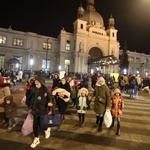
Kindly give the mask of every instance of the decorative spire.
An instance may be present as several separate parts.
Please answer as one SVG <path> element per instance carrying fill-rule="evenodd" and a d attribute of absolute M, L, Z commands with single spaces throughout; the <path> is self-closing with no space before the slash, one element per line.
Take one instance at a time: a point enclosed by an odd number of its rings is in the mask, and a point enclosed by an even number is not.
<path fill-rule="evenodd" d="M 108 29 L 113 28 L 111 29 L 115 29 L 115 25 L 114 27 L 115 24 L 115 21 L 113 17 L 112 18 L 112 14 L 111 12 L 111 16 L 108 20 Z"/>
<path fill-rule="evenodd" d="M 78 9 L 78 14 L 77 18 L 82 19 L 84 18 L 84 8 L 82 6 L 82 1 Z"/>
<path fill-rule="evenodd" d="M 94 2 L 94 0 L 87 0 L 87 10 L 90 10 L 95 11 Z"/>

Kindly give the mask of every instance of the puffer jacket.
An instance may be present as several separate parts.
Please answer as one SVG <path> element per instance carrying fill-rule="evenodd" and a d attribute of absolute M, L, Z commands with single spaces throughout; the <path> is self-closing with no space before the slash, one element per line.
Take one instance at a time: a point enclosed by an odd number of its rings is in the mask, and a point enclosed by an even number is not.
<path fill-rule="evenodd" d="M 112 116 L 117 117 L 121 117 L 123 113 L 124 105 L 124 101 L 121 95 L 121 93 L 119 89 L 115 89 L 114 94 L 111 98 L 110 100 L 112 105 L 111 111 L 112 115 Z M 120 93 L 119 94 L 117 97 L 116 93 Z"/>
<path fill-rule="evenodd" d="M 13 96 L 11 95 L 6 96 L 4 99 L 4 101 L 1 105 L 0 103 L 0 107 L 3 107 L 4 109 L 5 115 L 6 113 L 6 118 L 16 117 L 17 115 L 17 105 L 13 100 Z M 10 104 L 8 104 L 7 105 L 6 100 L 10 100 Z"/>
<path fill-rule="evenodd" d="M 37 80 L 42 84 L 42 87 L 38 89 L 36 88 L 35 87 L 33 94 L 32 92 L 32 97 L 31 102 L 29 107 L 32 111 L 32 113 L 33 115 L 39 117 L 37 116 L 42 116 L 46 114 L 48 110 L 48 104 L 50 101 L 51 103 L 53 99 L 52 95 L 50 95 L 49 89 L 45 86 L 45 82 L 43 78 L 37 77 L 34 79 Z"/>

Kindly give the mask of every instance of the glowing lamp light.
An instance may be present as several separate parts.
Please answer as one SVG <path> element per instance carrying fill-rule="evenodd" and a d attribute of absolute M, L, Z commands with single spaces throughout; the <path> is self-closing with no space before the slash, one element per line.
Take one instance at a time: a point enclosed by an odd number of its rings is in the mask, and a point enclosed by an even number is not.
<path fill-rule="evenodd" d="M 30 64 L 32 67 L 33 63 L 33 59 L 30 59 Z"/>
<path fill-rule="evenodd" d="M 19 66 L 18 62 L 16 65 L 16 68 L 20 67 Z"/>
<path fill-rule="evenodd" d="M 125 74 L 127 74 L 127 69 L 124 69 L 123 72 Z"/>
<path fill-rule="evenodd" d="M 93 68 L 92 70 L 91 68 L 91 74 L 95 73 L 94 72 Z"/>

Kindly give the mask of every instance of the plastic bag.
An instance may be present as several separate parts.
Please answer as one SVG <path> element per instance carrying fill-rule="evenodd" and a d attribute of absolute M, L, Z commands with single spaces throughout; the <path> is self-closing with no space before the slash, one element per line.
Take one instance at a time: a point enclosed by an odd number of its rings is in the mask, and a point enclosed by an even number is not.
<path fill-rule="evenodd" d="M 21 129 L 22 134 L 25 136 L 33 132 L 33 115 L 32 114 L 28 114 L 25 120 Z"/>
<path fill-rule="evenodd" d="M 107 128 L 109 128 L 111 126 L 112 122 L 112 117 L 111 113 L 109 109 L 108 108 L 105 112 L 104 117 L 104 123 Z"/>
<path fill-rule="evenodd" d="M 25 104 L 26 102 L 26 96 L 25 94 L 21 101 L 22 104 Z"/>

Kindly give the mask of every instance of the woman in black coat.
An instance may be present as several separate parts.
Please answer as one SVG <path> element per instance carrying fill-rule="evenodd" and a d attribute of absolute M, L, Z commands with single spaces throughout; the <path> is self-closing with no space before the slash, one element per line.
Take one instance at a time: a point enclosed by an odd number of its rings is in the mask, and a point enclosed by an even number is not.
<path fill-rule="evenodd" d="M 58 83 L 57 88 L 60 89 L 60 91 L 56 89 L 56 90 L 60 92 L 56 92 L 56 94 L 54 89 L 54 91 L 53 96 L 54 94 L 55 93 L 56 102 L 57 106 L 58 106 L 58 110 L 61 118 L 61 124 L 65 119 L 64 115 L 68 105 L 68 100 L 70 99 L 70 95 L 71 89 L 69 83 L 68 83 L 66 78 L 62 78 L 60 82 Z M 58 131 L 60 130 L 60 126 L 59 125 Z M 64 88 L 65 92 L 61 90 L 62 88 L 63 90 Z"/>
<path fill-rule="evenodd" d="M 50 94 L 49 90 L 45 85 L 45 81 L 44 79 L 39 77 L 35 77 L 34 83 L 35 83 L 36 88 L 34 89 L 34 93 L 32 93 L 32 97 L 29 108 L 30 108 L 28 112 L 33 114 L 33 132 L 35 137 L 33 142 L 30 146 L 31 148 L 35 148 L 40 142 L 39 138 L 38 135 L 39 137 L 39 132 L 38 132 L 40 124 L 40 117 L 46 114 L 47 112 L 48 114 L 48 109 L 53 107 L 50 106 L 54 105 L 52 103 L 52 96 Z M 45 129 L 45 137 L 46 139 L 49 138 L 50 134 L 50 130 L 52 129 L 48 128 L 47 129 L 46 131 Z"/>

